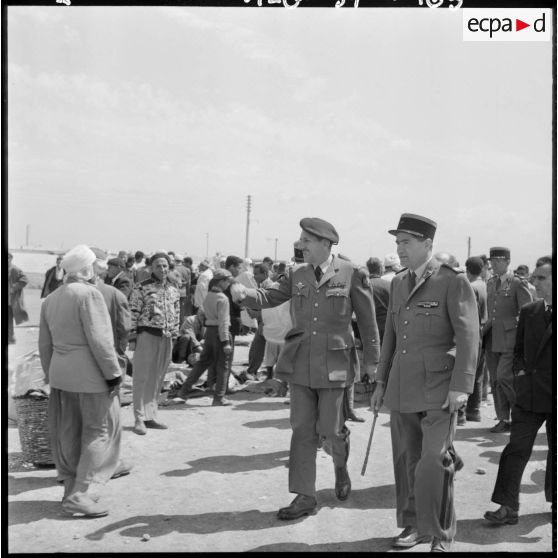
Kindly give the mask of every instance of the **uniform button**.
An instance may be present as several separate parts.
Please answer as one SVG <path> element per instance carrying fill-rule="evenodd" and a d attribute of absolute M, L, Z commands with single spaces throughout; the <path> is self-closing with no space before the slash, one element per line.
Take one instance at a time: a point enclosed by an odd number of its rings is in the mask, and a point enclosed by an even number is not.
<path fill-rule="evenodd" d="M 312 332 L 314 336 L 315 335 L 318 333 L 315 331 Z"/>
<path fill-rule="evenodd" d="M 314 316 L 313 321 L 317 321 L 317 317 L 315 317 Z"/>
<path fill-rule="evenodd" d="M 405 350 L 402 350 L 402 353 L 405 354 L 407 353 L 407 350 L 403 349 Z"/>
<path fill-rule="evenodd" d="M 410 310 L 410 307 L 408 306 L 407 305 L 406 310 Z"/>
<path fill-rule="evenodd" d="M 316 293 L 319 293 L 321 291 L 317 290 L 316 289 Z"/>
<path fill-rule="evenodd" d="M 404 323 L 404 325 L 408 325 L 409 321 L 408 323 L 408 320 L 405 320 Z"/>
<path fill-rule="evenodd" d="M 428 316 L 429 314 L 429 312 L 427 312 L 424 314 Z"/>
<path fill-rule="evenodd" d="M 492 321 L 495 321 L 495 318 L 492 318 Z"/>
<path fill-rule="evenodd" d="M 407 339 L 407 335 L 403 335 L 403 339 Z"/>
<path fill-rule="evenodd" d="M 318 303 L 315 303 L 314 306 L 317 307 L 318 307 Z"/>

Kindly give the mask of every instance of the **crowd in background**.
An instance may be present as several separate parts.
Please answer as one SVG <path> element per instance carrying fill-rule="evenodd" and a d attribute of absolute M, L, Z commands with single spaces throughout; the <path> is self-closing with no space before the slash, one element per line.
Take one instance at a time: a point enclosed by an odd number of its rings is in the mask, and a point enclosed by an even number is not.
<path fill-rule="evenodd" d="M 202 260 L 195 266 L 191 257 L 163 249 L 149 255 L 140 250 L 133 253 L 123 250 L 113 257 L 96 248 L 82 246 L 78 252 L 57 257 L 55 265 L 46 272 L 41 294 L 45 301 L 41 310 L 42 359 L 46 374 L 55 354 L 51 349 L 58 334 L 87 344 L 104 359 L 106 384 L 93 386 L 87 404 L 94 421 L 102 423 L 110 442 L 96 448 L 105 456 L 72 454 L 66 471 L 58 474 L 65 487 L 64 502 L 66 511 L 93 516 L 106 514 L 105 508 L 87 495 L 87 486 L 92 480 L 87 471 L 93 469 L 95 478 L 106 479 L 130 472 L 119 456 L 119 410 L 114 397 L 121 373 L 133 376 L 135 434 L 144 435 L 148 428 L 167 429 L 157 418 L 157 402 L 170 362 L 184 363 L 192 370 L 173 386 L 173 396 L 184 402 L 196 390 L 202 389 L 214 395 L 213 405 L 231 405 L 224 395 L 232 393 L 229 377 L 232 373 L 238 382 L 272 379 L 281 344 L 265 338 L 265 312 L 244 309 L 233 300 L 229 288 L 234 281 L 255 288 L 271 288 L 302 260 L 296 250 L 291 261 L 275 261 L 268 257 L 255 261 L 233 255 Z M 492 393 L 498 422 L 490 431 L 500 434 L 511 431 L 515 403 L 513 363 L 515 338 L 506 333 L 506 320 L 517 320 L 522 306 L 540 298 L 535 287 L 540 261 L 532 274 L 527 264 L 518 265 L 514 271 L 509 270 L 510 254 L 508 249 L 494 248 L 491 254 L 468 258 L 462 267 L 452 254 L 437 252 L 433 257 L 441 263 L 466 273 L 477 299 L 481 343 L 473 393 L 469 395 L 467 406 L 459 412 L 458 425 L 480 420 L 480 407 L 489 404 L 488 393 Z M 380 342 L 383 338 L 392 279 L 402 268 L 396 253 L 370 257 L 365 263 L 372 290 Z M 8 254 L 8 343 L 15 343 L 14 324 L 27 319 L 23 302 L 23 290 L 27 282 L 24 272 L 13 264 Z M 88 325 L 90 330 L 76 333 L 79 327 L 69 313 L 64 324 L 51 311 L 57 299 L 50 296 L 64 286 L 68 286 L 67 297 L 81 298 L 99 321 Z M 59 433 L 56 449 L 61 462 L 68 458 L 68 439 L 77 433 L 61 433 L 64 421 L 72 420 L 66 414 L 84 403 L 63 398 L 67 385 L 61 382 L 52 397 L 52 430 Z M 517 493 L 512 498 L 498 495 L 492 498 L 503 506 L 496 512 L 487 512 L 486 519 L 497 524 L 517 522 L 518 497 Z M 247 368 L 239 373 L 232 370 L 236 336 L 253 332 Z M 502 301 L 517 300 L 513 309 L 495 308 L 497 293 L 504 288 Z M 106 316 L 99 317 L 100 303 L 108 308 L 113 335 L 106 337 Z M 111 289 L 97 295 L 82 286 L 83 282 L 93 286 L 107 286 L 121 293 L 117 297 Z M 500 321 L 506 342 L 499 346 L 497 326 Z M 362 420 L 355 414 L 350 396 L 348 420 Z M 108 388 L 107 399 L 99 400 L 99 394 Z M 109 344 L 116 348 L 114 359 L 107 348 Z M 551 490 L 547 467 L 547 500 Z M 523 448 L 520 461 L 530 458 Z M 363 377 L 360 381 L 373 383 L 374 378 Z M 355 338 L 359 340 L 359 331 L 354 322 Z M 87 473 L 80 476 L 80 462 Z M 59 304 L 66 304 L 60 291 Z M 501 479 L 498 491 L 505 492 Z M 201 376 L 207 371 L 205 382 Z"/>

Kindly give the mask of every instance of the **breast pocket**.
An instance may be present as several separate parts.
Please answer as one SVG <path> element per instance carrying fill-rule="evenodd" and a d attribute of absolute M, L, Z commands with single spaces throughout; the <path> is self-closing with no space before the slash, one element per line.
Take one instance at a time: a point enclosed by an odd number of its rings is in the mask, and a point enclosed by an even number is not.
<path fill-rule="evenodd" d="M 347 313 L 350 309 L 349 298 L 349 288 L 330 288 L 326 290 L 326 296 L 330 304 L 330 308 L 334 314 L 338 315 L 342 315 Z"/>
<path fill-rule="evenodd" d="M 429 334 L 436 334 L 443 333 L 445 321 L 442 312 L 438 309 L 417 308 L 415 315 L 416 324 L 419 330 Z"/>

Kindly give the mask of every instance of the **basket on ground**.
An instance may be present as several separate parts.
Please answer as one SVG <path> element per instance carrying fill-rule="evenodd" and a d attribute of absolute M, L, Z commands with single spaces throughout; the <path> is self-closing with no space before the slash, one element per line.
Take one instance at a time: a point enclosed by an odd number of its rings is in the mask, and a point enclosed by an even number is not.
<path fill-rule="evenodd" d="M 23 455 L 25 460 L 39 466 L 54 465 L 50 445 L 50 440 L 48 430 L 48 398 L 38 398 L 24 397 L 22 398 L 14 398 L 17 416 L 17 423 Z"/>

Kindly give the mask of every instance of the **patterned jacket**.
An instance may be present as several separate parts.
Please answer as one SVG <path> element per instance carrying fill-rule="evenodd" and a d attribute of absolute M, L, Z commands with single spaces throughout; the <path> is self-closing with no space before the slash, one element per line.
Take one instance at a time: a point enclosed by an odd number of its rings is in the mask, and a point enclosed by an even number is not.
<path fill-rule="evenodd" d="M 178 336 L 180 311 L 179 290 L 168 281 L 158 281 L 152 276 L 135 286 L 130 297 L 130 307 L 132 322 L 129 339 L 131 341 L 135 340 L 138 334 L 144 331 L 160 336 L 167 335 L 174 339 Z"/>

